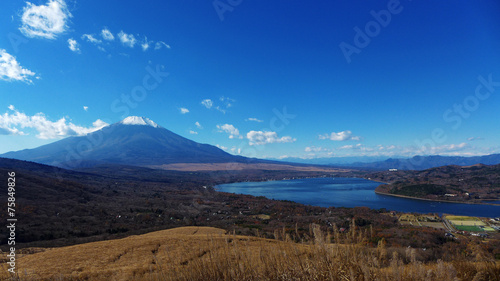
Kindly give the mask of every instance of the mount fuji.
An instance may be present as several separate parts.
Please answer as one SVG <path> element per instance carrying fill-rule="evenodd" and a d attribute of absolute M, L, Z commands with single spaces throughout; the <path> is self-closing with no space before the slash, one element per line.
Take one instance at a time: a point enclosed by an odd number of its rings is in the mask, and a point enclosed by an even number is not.
<path fill-rule="evenodd" d="M 176 134 L 160 126 L 151 120 L 144 117 L 130 116 L 121 121 L 84 136 L 70 137 L 36 148 L 2 154 L 0 157 L 18 159 L 71 169 L 95 166 L 102 164 L 114 164 L 138 166 L 151 166 L 178 163 L 222 163 L 229 162 L 244 163 L 255 162 L 255 159 L 232 155 L 212 145 L 198 143 Z"/>

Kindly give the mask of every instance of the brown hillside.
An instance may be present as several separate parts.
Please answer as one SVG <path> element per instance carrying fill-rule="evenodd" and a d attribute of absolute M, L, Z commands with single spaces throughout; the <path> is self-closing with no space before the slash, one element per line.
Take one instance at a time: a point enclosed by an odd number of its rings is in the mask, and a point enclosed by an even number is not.
<path fill-rule="evenodd" d="M 155 232 L 116 240 L 97 242 L 60 248 L 47 249 L 44 251 L 19 257 L 17 261 L 17 269 L 20 275 L 18 280 L 444 280 L 499 280 L 500 272 L 500 263 L 477 256 L 476 261 L 458 260 L 447 264 L 441 261 L 424 264 L 418 260 L 415 248 L 387 249 L 382 241 L 377 248 L 364 247 L 366 235 L 353 229 L 347 233 L 341 234 L 335 228 L 332 235 L 321 232 L 319 226 L 312 224 L 310 230 L 314 243 L 303 244 L 291 242 L 285 233 L 276 232 L 275 236 L 282 240 L 276 240 L 225 234 L 225 230 L 209 227 L 185 227 Z M 7 264 L 1 264 L 0 279 L 4 280 L 10 278 L 6 270 Z M 338 241 L 342 244 L 330 244 L 331 240 Z"/>

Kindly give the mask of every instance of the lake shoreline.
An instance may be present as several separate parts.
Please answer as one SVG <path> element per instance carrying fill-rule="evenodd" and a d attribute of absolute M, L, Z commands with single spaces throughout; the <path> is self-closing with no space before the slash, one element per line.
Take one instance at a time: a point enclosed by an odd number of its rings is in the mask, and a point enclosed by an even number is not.
<path fill-rule="evenodd" d="M 438 204 L 433 200 L 424 200 L 420 198 L 416 198 L 400 196 L 392 196 L 389 194 L 374 192 L 377 186 L 380 186 L 380 182 L 376 182 L 365 178 L 355 178 L 330 177 L 326 178 L 316 178 L 259 182 L 246 182 L 223 184 L 214 186 L 214 189 L 220 192 L 224 192 L 257 196 L 263 196 L 270 199 L 291 201 L 307 205 L 323 207 L 338 207 L 353 208 L 362 206 L 377 210 L 384 209 L 407 213 L 442 213 L 468 216 L 487 217 L 498 217 L 500 213 L 499 205 L 491 204 L 470 204 L 466 205 L 448 204 Z"/>
<path fill-rule="evenodd" d="M 403 198 L 410 199 L 427 201 L 434 202 L 438 202 L 451 203 L 460 204 L 479 205 L 499 206 L 500 206 L 500 204 L 491 203 L 473 202 L 462 202 L 443 200 L 422 198 L 409 196 L 394 194 L 387 193 L 374 190 L 376 194 L 389 196 Z"/>

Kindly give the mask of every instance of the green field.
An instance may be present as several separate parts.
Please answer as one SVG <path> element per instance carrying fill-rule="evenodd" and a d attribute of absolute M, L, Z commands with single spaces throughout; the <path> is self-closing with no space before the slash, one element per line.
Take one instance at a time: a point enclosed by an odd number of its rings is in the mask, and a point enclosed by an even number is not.
<path fill-rule="evenodd" d="M 462 216 L 457 216 L 447 215 L 446 218 L 453 226 L 456 229 L 461 231 L 476 232 L 484 232 L 484 230 L 478 226 L 486 226 L 486 224 L 478 218 L 474 217 Z"/>
<path fill-rule="evenodd" d="M 484 231 L 480 228 L 476 226 L 466 225 L 453 225 L 456 229 L 461 231 L 476 232 L 482 232 Z"/>
<path fill-rule="evenodd" d="M 463 221 L 480 221 L 479 219 L 475 217 L 463 216 L 458 216 L 448 215 L 447 214 L 446 219 L 450 220 Z"/>

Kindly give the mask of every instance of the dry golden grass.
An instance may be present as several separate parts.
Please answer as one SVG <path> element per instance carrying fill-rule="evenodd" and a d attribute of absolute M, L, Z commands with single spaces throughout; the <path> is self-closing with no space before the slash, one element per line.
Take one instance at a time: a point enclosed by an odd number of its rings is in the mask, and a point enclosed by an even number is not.
<path fill-rule="evenodd" d="M 457 225 L 472 226 L 485 226 L 486 224 L 484 222 L 475 220 L 449 220 L 453 225 Z"/>
<path fill-rule="evenodd" d="M 333 229 L 332 233 L 323 233 L 317 225 L 311 225 L 310 234 L 312 242 L 308 243 L 293 243 L 285 231 L 275 231 L 276 240 L 225 234 L 224 230 L 207 227 L 186 227 L 162 231 L 110 241 L 105 241 L 48 250 L 21 257 L 18 261 L 19 275 L 20 280 L 444 280 L 500 280 L 500 264 L 485 259 L 475 262 L 458 261 L 451 263 L 438 262 L 426 264 L 417 261 L 415 249 L 407 249 L 403 256 L 387 250 L 383 242 L 375 249 L 364 246 L 365 233 L 356 233 L 352 227 L 349 233 L 341 234 Z M 0 278 L 8 278 L 4 264 Z M 327 243 L 333 239 L 342 243 L 336 244 Z"/>
<path fill-rule="evenodd" d="M 49 249 L 43 252 L 25 256 L 18 258 L 16 266 L 21 280 L 56 279 L 60 277 L 87 280 L 130 280 L 137 276 L 142 276 L 146 273 L 157 270 L 155 258 L 164 260 L 169 256 L 175 257 L 182 255 L 208 242 L 209 236 L 223 237 L 224 230 L 208 227 L 186 227 L 182 228 L 160 231 L 138 236 L 133 236 L 122 239 L 90 243 L 66 247 Z M 6 272 L 7 265 L 3 264 L 0 274 L 0 280 L 7 277 Z"/>

